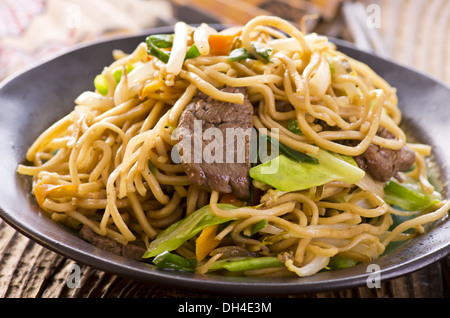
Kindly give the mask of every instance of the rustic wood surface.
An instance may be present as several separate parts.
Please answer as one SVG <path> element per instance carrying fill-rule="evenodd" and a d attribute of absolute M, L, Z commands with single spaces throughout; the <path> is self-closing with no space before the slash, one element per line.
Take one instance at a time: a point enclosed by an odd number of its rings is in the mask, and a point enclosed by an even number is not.
<path fill-rule="evenodd" d="M 193 298 L 220 297 L 213 295 L 174 288 L 169 288 L 155 284 L 133 280 L 96 269 L 89 266 L 80 265 L 80 284 L 78 288 L 69 288 L 73 266 L 77 263 L 51 251 L 29 239 L 15 230 L 3 221 L 0 221 L 0 298 L 145 298 Z M 441 298 L 448 298 L 450 294 L 450 256 L 442 260 L 410 274 L 388 281 L 381 281 L 381 288 L 372 288 L 364 287 L 312 294 L 300 294 L 288 295 L 288 297 L 299 298 Z"/>

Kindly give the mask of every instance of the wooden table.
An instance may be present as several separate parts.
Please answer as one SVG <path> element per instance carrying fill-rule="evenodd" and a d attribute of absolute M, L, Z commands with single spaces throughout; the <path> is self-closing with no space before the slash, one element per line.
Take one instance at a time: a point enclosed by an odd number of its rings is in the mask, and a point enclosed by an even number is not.
<path fill-rule="evenodd" d="M 78 264 L 74 261 L 57 254 L 35 243 L 0 220 L 0 298 L 134 298 L 139 297 L 152 298 L 159 297 L 170 298 L 215 297 L 208 294 L 166 287 L 144 282 L 137 281 L 108 273 L 88 266 L 80 265 L 80 288 L 69 288 L 68 284 L 73 266 Z M 427 297 L 440 298 L 446 298 L 450 296 L 450 256 L 410 274 L 387 281 L 382 281 L 380 288 L 373 288 L 363 287 L 313 294 L 307 294 L 289 295 L 294 298 L 384 298 L 388 297 L 397 298 L 423 298 Z M 319 30 L 325 30 L 331 35 L 349 39 L 349 35 L 341 23 L 330 15 Z M 205 11 L 197 11 L 198 7 L 185 7 L 190 4 L 185 1 L 177 0 L 177 4 L 181 9 L 179 13 L 181 18 L 186 18 L 187 22 L 201 22 L 194 19 L 201 19 Z M 393 35 L 385 32 L 384 37 L 394 50 L 393 59 L 402 60 L 401 52 L 412 53 L 400 48 L 394 49 L 403 43 L 393 41 Z M 437 10 L 444 6 L 444 1 L 435 0 L 433 15 L 443 10 Z M 439 69 L 430 68 L 438 75 L 443 73 L 442 80 L 448 80 L 449 73 Z M 398 22 L 403 11 L 394 12 L 388 10 L 393 20 Z M 385 0 L 372 1 L 385 7 L 389 5 Z M 409 55 L 408 59 L 413 65 L 417 58 Z M 421 12 L 408 9 L 410 20 L 412 12 L 417 14 Z M 428 67 L 424 62 L 415 64 L 419 67 Z M 410 5 L 411 1 L 405 0 L 403 6 Z M 190 20 L 182 14 L 191 13 Z M 417 54 L 426 55 L 423 50 L 418 50 Z M 434 52 L 436 56 L 444 56 L 438 52 Z M 434 18 L 428 14 L 427 21 Z M 444 11 L 448 13 L 448 2 Z M 406 43 L 410 43 L 402 38 L 398 38 Z M 435 34 L 435 38 L 439 40 L 440 36 Z M 193 1 L 205 4 L 205 1 Z M 248 1 L 248 3 L 257 3 L 257 1 Z M 397 26 L 397 32 L 403 35 Z M 215 20 L 211 18 L 207 22 Z M 320 3 L 325 1 L 314 1 Z"/>
<path fill-rule="evenodd" d="M 188 298 L 219 297 L 213 295 L 166 287 L 130 279 L 104 272 L 88 266 L 80 265 L 37 244 L 15 230 L 3 221 L 0 221 L 0 298 L 114 298 L 159 297 Z M 380 288 L 373 288 L 363 287 L 313 294 L 301 294 L 289 295 L 289 297 L 300 298 L 383 298 L 387 297 L 398 298 L 446 298 L 450 296 L 450 256 L 442 260 L 410 274 L 387 281 L 382 281 Z M 69 288 L 73 265 L 80 266 L 81 279 L 79 288 Z"/>

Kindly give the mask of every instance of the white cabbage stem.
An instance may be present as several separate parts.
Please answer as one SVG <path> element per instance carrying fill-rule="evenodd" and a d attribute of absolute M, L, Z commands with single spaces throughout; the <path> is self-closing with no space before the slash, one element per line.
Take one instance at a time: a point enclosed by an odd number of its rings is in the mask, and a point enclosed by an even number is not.
<path fill-rule="evenodd" d="M 170 74 L 177 75 L 180 73 L 184 60 L 186 54 L 188 33 L 188 27 L 186 23 L 182 22 L 177 22 L 174 29 L 175 33 L 174 38 L 173 45 L 168 63 L 167 64 L 167 72 Z"/>
<path fill-rule="evenodd" d="M 315 59 L 320 59 L 320 63 L 316 70 L 312 74 L 308 80 L 309 93 L 313 96 L 319 96 L 324 95 L 328 88 L 331 83 L 331 74 L 329 65 L 326 59 L 318 54 L 314 54 L 312 58 L 311 65 L 315 64 Z M 305 71 L 306 73 L 306 68 Z"/>
<path fill-rule="evenodd" d="M 208 55 L 210 50 L 209 42 L 208 40 L 210 35 L 212 34 L 216 34 L 217 32 L 216 30 L 210 27 L 207 24 L 203 23 L 195 30 L 194 35 L 194 43 L 197 47 L 201 55 Z"/>

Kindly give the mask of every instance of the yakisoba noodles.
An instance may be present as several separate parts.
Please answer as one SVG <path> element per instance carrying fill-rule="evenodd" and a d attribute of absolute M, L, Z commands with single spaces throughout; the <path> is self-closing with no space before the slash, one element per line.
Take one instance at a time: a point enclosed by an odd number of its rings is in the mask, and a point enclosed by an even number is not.
<path fill-rule="evenodd" d="M 76 100 L 74 110 L 42 133 L 28 150 L 26 159 L 33 164 L 18 166 L 18 173 L 34 177 L 32 191 L 39 205 L 54 220 L 76 229 L 87 228 L 99 237 L 105 237 L 125 247 L 140 241 L 144 247 L 143 260 L 153 260 L 158 266 L 207 273 L 223 273 L 238 272 L 243 275 L 312 275 L 318 272 L 370 261 L 382 255 L 391 242 L 407 240 L 425 231 L 425 225 L 446 216 L 450 203 L 442 199 L 427 178 L 427 160 L 433 150 L 427 145 L 407 143 L 405 134 L 399 126 L 402 118 L 395 89 L 366 65 L 343 54 L 323 36 L 305 33 L 278 17 L 259 16 L 242 27 L 218 31 L 205 24 L 195 27 L 178 22 L 172 34 L 149 38 L 129 54 L 117 50 L 112 53 L 115 59 L 96 79 L 96 90 L 82 93 Z M 280 172 L 267 176 L 260 175 L 258 169 L 269 163 L 260 159 L 252 164 L 249 174 L 251 199 L 244 200 L 231 193 L 225 193 L 193 183 L 184 166 L 174 160 L 172 151 L 179 141 L 174 135 L 187 109 L 200 96 L 208 96 L 212 100 L 242 106 L 246 97 L 253 107 L 251 121 L 256 130 L 277 131 L 276 139 L 285 149 L 317 159 L 315 163 L 298 162 L 281 154 L 276 158 Z M 356 161 L 370 151 L 401 154 L 405 146 L 414 159 L 410 168 L 397 171 L 381 182 Z M 293 171 L 301 171 L 306 167 L 329 171 L 324 180 L 298 190 L 288 175 Z M 413 192 L 422 204 L 408 205 L 409 196 Z M 244 88 L 246 93 L 223 89 L 224 87 Z M 335 177 L 331 170 L 340 171 L 345 176 Z M 312 177 L 295 175 L 300 182 Z M 347 177 L 352 174 L 359 176 L 351 183 Z"/>

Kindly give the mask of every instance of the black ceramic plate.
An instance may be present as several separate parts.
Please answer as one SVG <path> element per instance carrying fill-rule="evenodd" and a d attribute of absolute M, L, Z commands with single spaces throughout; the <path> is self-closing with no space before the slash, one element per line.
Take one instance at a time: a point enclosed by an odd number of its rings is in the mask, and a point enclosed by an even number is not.
<path fill-rule="evenodd" d="M 0 87 L 0 148 L 2 153 L 0 157 L 0 199 L 1 217 L 16 229 L 40 244 L 81 264 L 86 264 L 108 272 L 144 281 L 209 293 L 261 296 L 325 291 L 360 286 L 364 286 L 372 273 L 367 263 L 334 272 L 322 272 L 307 278 L 261 278 L 223 277 L 157 270 L 152 265 L 130 260 L 96 248 L 82 240 L 71 232 L 50 220 L 40 212 L 30 191 L 30 180 L 16 173 L 17 164 L 24 162 L 26 150 L 43 130 L 73 109 L 75 98 L 83 91 L 93 89 L 93 77 L 112 62 L 112 50 L 118 48 L 130 53 L 150 33 L 172 33 L 172 28 L 159 28 L 147 33 L 131 37 L 119 38 L 79 47 L 74 50 L 38 65 L 2 83 Z M 341 51 L 369 65 L 392 85 L 397 87 L 400 105 L 404 115 L 404 127 L 411 136 L 434 146 L 434 154 L 438 167 L 438 180 L 443 186 L 445 199 L 449 197 L 447 183 L 450 178 L 450 149 L 449 145 L 450 127 L 450 89 L 443 84 L 412 70 L 357 50 L 348 44 L 337 41 Z M 380 267 L 379 277 L 384 281 L 416 270 L 438 260 L 450 252 L 450 221 L 446 219 L 437 222 L 430 231 L 373 262 Z"/>

